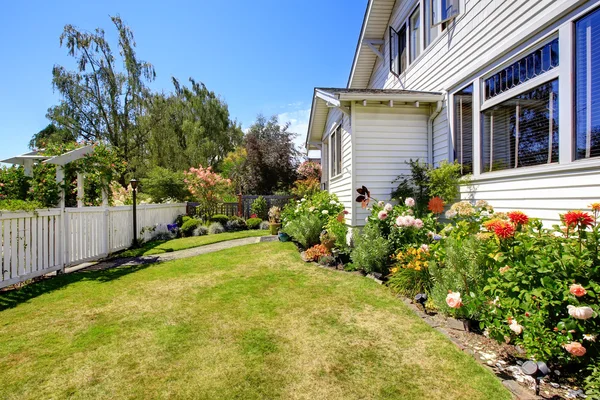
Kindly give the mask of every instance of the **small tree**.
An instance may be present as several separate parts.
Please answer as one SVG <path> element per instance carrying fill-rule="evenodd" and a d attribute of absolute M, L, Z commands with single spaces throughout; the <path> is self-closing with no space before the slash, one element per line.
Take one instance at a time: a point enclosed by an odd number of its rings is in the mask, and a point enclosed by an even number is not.
<path fill-rule="evenodd" d="M 203 213 L 208 215 L 212 214 L 212 210 L 215 204 L 221 201 L 231 190 L 231 181 L 222 177 L 218 174 L 212 171 L 211 167 L 204 168 L 200 165 L 197 169 L 193 167 L 184 172 L 185 179 L 184 180 L 191 194 L 199 203 L 199 209 Z"/>

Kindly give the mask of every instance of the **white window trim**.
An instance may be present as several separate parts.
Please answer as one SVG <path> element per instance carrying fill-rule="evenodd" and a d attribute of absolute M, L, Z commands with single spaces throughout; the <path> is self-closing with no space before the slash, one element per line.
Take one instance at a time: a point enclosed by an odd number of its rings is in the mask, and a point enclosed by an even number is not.
<path fill-rule="evenodd" d="M 327 138 L 329 157 L 329 163 L 328 167 L 329 171 L 329 180 L 331 181 L 336 180 L 343 175 L 343 158 L 341 153 L 343 153 L 343 143 L 342 141 L 343 133 L 342 121 L 334 124 L 334 128 L 330 130 Z M 340 163 L 340 170 L 337 174 L 333 175 L 335 161 L 332 156 L 335 143 L 332 143 L 332 139 L 334 134 L 339 128 L 340 142 L 340 154 L 338 155 Z"/>

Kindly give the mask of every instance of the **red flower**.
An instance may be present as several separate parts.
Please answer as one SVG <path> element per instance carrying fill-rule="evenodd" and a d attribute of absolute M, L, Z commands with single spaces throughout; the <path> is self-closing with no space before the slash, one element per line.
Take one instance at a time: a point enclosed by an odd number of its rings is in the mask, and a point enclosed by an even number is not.
<path fill-rule="evenodd" d="M 569 227 L 579 227 L 583 229 L 587 227 L 592 225 L 594 221 L 593 217 L 589 214 L 585 212 L 577 210 L 578 211 L 571 211 L 567 212 L 564 216 L 564 220 L 565 224 Z"/>
<path fill-rule="evenodd" d="M 513 223 L 519 225 L 524 225 L 528 223 L 529 219 L 529 217 L 522 212 L 520 211 L 512 211 L 508 213 L 508 216 Z"/>
<path fill-rule="evenodd" d="M 504 221 L 498 218 L 493 218 L 495 219 L 492 219 L 483 223 L 484 228 L 489 231 L 494 231 L 495 227 L 498 223 L 500 223 L 504 222 Z"/>
<path fill-rule="evenodd" d="M 436 214 L 440 214 L 443 212 L 444 208 L 444 201 L 438 196 L 431 198 L 428 204 L 428 209 L 434 213 Z"/>
<path fill-rule="evenodd" d="M 499 238 L 504 239 L 514 236 L 515 230 L 515 229 L 514 225 L 507 221 L 499 221 L 494 224 L 493 228 L 494 232 Z"/>

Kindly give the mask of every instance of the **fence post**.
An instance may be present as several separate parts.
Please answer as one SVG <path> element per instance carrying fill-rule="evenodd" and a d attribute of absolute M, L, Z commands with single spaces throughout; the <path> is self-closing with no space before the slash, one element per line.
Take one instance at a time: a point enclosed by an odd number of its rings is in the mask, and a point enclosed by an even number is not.
<path fill-rule="evenodd" d="M 110 244 L 109 239 L 110 235 L 109 218 L 109 209 L 108 207 L 104 207 L 103 214 L 103 233 L 102 237 L 103 243 L 103 253 L 105 257 L 109 254 L 109 246 Z"/>
<path fill-rule="evenodd" d="M 62 241 L 62 245 L 63 253 L 61 263 L 62 269 L 57 273 L 62 273 L 65 267 L 69 264 L 70 260 L 70 251 L 69 247 L 70 243 L 70 224 L 68 211 L 66 208 L 62 208 L 62 213 L 60 214 L 62 219 L 62 235 L 57 235 Z"/>
<path fill-rule="evenodd" d="M 238 199 L 238 217 L 243 217 L 243 206 L 242 193 L 240 193 L 237 195 Z"/>

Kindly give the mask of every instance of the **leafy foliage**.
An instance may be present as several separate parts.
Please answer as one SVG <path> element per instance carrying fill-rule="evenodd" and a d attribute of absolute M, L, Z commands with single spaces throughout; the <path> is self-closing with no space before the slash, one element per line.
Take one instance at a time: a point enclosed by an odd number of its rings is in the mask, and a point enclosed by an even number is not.
<path fill-rule="evenodd" d="M 217 222 L 213 222 L 208 228 L 209 235 L 210 234 L 219 234 L 225 232 L 223 225 Z"/>
<path fill-rule="evenodd" d="M 367 224 L 359 235 L 355 239 L 355 245 L 351 253 L 351 258 L 354 266 L 362 269 L 366 272 L 373 272 L 386 273 L 390 260 L 390 256 L 392 249 L 389 242 L 382 236 L 378 226 L 371 224 Z"/>
<path fill-rule="evenodd" d="M 260 226 L 263 221 L 261 218 L 249 218 L 246 222 L 248 229 L 259 229 Z"/>
<path fill-rule="evenodd" d="M 199 214 L 203 216 L 206 215 L 211 216 L 214 205 L 221 201 L 226 194 L 230 192 L 231 188 L 231 182 L 227 179 L 222 178 L 219 174 L 213 172 L 211 167 L 204 168 L 200 165 L 197 169 L 193 167 L 183 173 L 185 177 L 184 181 L 187 185 L 187 187 L 193 198 L 199 203 L 198 210 Z"/>
<path fill-rule="evenodd" d="M 184 237 L 194 236 L 194 232 L 202 223 L 201 221 L 193 218 L 190 218 L 184 222 L 180 229 L 181 232 Z"/>
<path fill-rule="evenodd" d="M 264 197 L 260 196 L 254 200 L 251 205 L 251 212 L 252 214 L 256 214 L 259 218 L 264 219 L 262 220 L 267 219 L 268 215 L 267 216 L 268 210 L 268 206 L 267 202 Z"/>
<path fill-rule="evenodd" d="M 165 168 L 156 166 L 148 172 L 147 177 L 141 180 L 141 190 L 149 195 L 154 202 L 161 203 L 167 200 L 182 201 L 190 197 L 190 193 L 184 182 L 184 176 L 183 172 L 173 172 Z"/>
<path fill-rule="evenodd" d="M 238 231 L 247 230 L 248 228 L 246 223 L 244 219 L 236 216 L 232 216 L 234 217 L 230 217 L 226 224 L 226 230 L 229 231 L 234 232 Z"/>
<path fill-rule="evenodd" d="M 284 227 L 283 231 L 291 237 L 303 247 L 306 249 L 320 243 L 320 234 L 322 230 L 322 222 L 318 215 L 312 213 L 310 214 L 304 214 L 288 222 Z"/>

